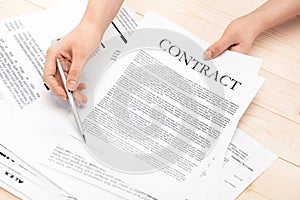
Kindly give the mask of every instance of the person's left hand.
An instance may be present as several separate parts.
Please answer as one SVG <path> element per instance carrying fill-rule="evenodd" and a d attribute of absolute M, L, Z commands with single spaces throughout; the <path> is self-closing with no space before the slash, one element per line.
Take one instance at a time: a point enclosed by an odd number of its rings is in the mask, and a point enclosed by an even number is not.
<path fill-rule="evenodd" d="M 258 34 L 262 33 L 261 32 L 259 25 L 251 15 L 248 15 L 241 17 L 234 20 L 228 25 L 220 39 L 210 46 L 204 53 L 203 58 L 207 60 L 215 58 L 226 50 L 230 50 L 246 54 L 250 49 L 254 41 Z"/>

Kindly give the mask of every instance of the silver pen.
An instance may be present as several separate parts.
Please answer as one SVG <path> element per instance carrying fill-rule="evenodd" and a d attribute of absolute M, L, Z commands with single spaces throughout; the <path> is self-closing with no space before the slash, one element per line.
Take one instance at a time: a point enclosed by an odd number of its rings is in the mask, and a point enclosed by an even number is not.
<path fill-rule="evenodd" d="M 72 92 L 67 89 L 66 82 L 66 78 L 64 72 L 64 71 L 61 64 L 59 60 L 57 58 L 57 67 L 59 71 L 64 88 L 68 98 L 69 103 L 71 106 L 77 127 L 77 132 L 84 143 L 86 143 L 85 135 L 84 135 L 82 126 L 79 114 L 77 110 L 75 102 L 73 96 Z"/>

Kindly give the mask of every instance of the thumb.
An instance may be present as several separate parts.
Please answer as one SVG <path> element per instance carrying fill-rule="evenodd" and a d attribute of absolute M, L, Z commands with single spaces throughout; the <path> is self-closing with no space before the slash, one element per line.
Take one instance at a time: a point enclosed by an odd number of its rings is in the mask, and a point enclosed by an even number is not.
<path fill-rule="evenodd" d="M 67 80 L 67 87 L 70 91 L 74 91 L 77 87 L 80 80 L 81 74 L 85 61 L 85 59 L 80 56 L 78 56 L 74 55 L 70 69 L 68 73 Z"/>
<path fill-rule="evenodd" d="M 248 53 L 251 47 L 252 43 L 249 45 L 243 44 L 241 43 L 230 47 L 229 50 L 241 53 L 246 54 Z"/>
<path fill-rule="evenodd" d="M 203 56 L 204 60 L 208 60 L 212 59 L 216 57 L 222 53 L 232 45 L 234 44 L 234 40 L 233 42 L 230 38 L 222 36 L 220 39 L 209 47 L 208 48 L 204 53 Z"/>

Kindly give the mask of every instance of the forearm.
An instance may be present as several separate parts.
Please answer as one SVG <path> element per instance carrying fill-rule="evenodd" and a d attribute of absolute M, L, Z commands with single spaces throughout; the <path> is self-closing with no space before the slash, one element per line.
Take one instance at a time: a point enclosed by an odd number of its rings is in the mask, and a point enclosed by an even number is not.
<path fill-rule="evenodd" d="M 86 10 L 80 24 L 87 24 L 92 27 L 98 29 L 96 30 L 100 32 L 98 33 L 104 34 L 105 31 L 109 25 L 116 15 L 119 9 L 123 2 L 123 0 L 89 0 Z"/>
<path fill-rule="evenodd" d="M 245 16 L 247 18 L 251 18 L 253 24 L 256 24 L 256 30 L 258 33 L 264 31 L 269 28 L 290 18 L 300 13 L 300 0 L 268 0 L 268 1 L 255 10 Z"/>

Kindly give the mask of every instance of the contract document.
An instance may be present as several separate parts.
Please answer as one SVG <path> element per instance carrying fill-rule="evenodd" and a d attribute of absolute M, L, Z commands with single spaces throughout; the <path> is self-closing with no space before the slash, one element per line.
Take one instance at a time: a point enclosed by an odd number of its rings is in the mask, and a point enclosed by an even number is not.
<path fill-rule="evenodd" d="M 1 36 L 6 46 L 15 50 L 3 50 L 7 63 L 12 65 L 15 71 L 9 73 L 3 65 L 0 89 L 3 102 L 8 103 L 13 119 L 20 126 L 14 127 L 8 123 L 1 128 L 1 140 L 15 153 L 45 174 L 51 168 L 74 176 L 126 199 L 209 199 L 215 183 L 219 181 L 225 153 L 240 118 L 260 87 L 263 81 L 257 74 L 261 60 L 231 52 L 227 52 L 214 61 L 204 61 L 202 57 L 203 51 L 207 46 L 203 41 L 164 18 L 152 13 L 145 17 L 140 27 L 143 33 L 149 34 L 142 38 L 134 34 L 124 40 L 124 35 L 118 35 L 119 31 L 107 36 L 107 41 L 117 35 L 118 49 L 108 53 L 111 62 L 106 67 L 104 60 L 105 49 L 109 49 L 109 42 L 105 42 L 87 64 L 82 79 L 89 87 L 86 92 L 90 102 L 81 111 L 87 138 L 87 146 L 83 146 L 76 137 L 74 124 L 65 104 L 50 94 L 42 83 L 41 79 L 43 54 L 52 39 L 61 37 L 68 29 L 63 22 L 58 22 L 63 16 L 51 17 L 59 12 L 50 12 L 39 15 L 41 21 L 49 21 L 50 27 L 45 28 L 49 34 L 41 34 L 42 29 L 35 29 L 41 22 L 34 20 L 38 16 L 33 16 L 3 23 L 8 34 Z M 134 29 L 138 22 L 128 8 L 121 10 L 118 24 L 124 32 Z M 32 51 L 40 52 L 40 56 L 28 52 L 19 41 L 32 41 L 27 45 L 36 44 Z M 51 27 L 50 21 L 56 19 L 63 31 L 58 34 Z M 22 60 L 8 60 L 10 53 L 23 55 Z M 15 36 L 14 29 L 21 31 L 20 36 Z M 143 42 L 150 41 L 151 48 Z M 30 116 L 31 121 L 23 121 Z M 23 64 L 32 67 L 22 68 Z M 6 116 L 0 116 L 7 122 Z M 175 32 L 174 37 L 169 31 Z M 31 84 L 29 80 L 35 80 Z"/>
<path fill-rule="evenodd" d="M 255 74 L 251 76 L 238 66 L 234 66 L 229 62 L 224 62 L 216 63 L 204 61 L 202 57 L 203 50 L 176 35 L 152 32 L 148 37 L 134 34 L 125 47 L 125 52 L 107 70 L 98 82 L 94 94 L 95 106 L 85 119 L 83 125 L 86 131 L 87 149 L 104 164 L 105 174 L 109 172 L 129 184 L 142 189 L 149 198 L 164 199 L 207 199 L 221 170 L 224 156 L 237 124 L 240 118 L 256 93 L 263 80 Z M 180 33 L 202 47 L 200 40 L 163 18 L 153 13 L 145 16 L 139 28 L 147 29 L 163 29 Z M 145 38 L 162 51 L 137 48 L 134 52 L 132 46 L 144 47 L 145 40 L 139 38 Z M 131 190 L 125 190 L 121 186 L 120 191 L 129 196 Z M 170 193 L 161 189 L 166 185 L 174 192 Z M 56 164 L 55 158 L 51 164 Z"/>

